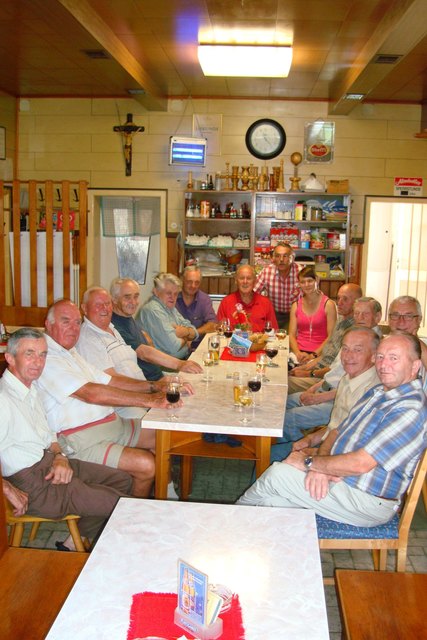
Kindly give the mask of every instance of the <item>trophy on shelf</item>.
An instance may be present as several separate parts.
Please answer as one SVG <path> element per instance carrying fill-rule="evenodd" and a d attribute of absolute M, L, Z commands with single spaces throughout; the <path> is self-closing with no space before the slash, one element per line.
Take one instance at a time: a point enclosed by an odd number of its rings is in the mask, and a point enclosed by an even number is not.
<path fill-rule="evenodd" d="M 279 192 L 286 192 L 286 190 L 284 184 L 284 161 L 282 158 L 280 161 L 280 165 L 278 175 L 278 180 L 276 184 L 276 191 Z"/>
<path fill-rule="evenodd" d="M 291 183 L 290 192 L 300 192 L 300 187 L 299 187 L 301 179 L 298 175 L 298 166 L 302 161 L 302 155 L 298 152 L 293 152 L 290 157 L 291 161 L 294 166 L 294 175 L 290 179 Z"/>

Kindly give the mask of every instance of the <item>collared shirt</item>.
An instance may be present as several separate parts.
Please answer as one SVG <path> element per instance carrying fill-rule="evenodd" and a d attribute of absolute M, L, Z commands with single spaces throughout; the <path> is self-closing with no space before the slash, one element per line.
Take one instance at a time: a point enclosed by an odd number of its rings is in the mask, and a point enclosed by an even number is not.
<path fill-rule="evenodd" d="M 352 378 L 347 374 L 342 377 L 338 385 L 337 392 L 328 427 L 332 429 L 336 428 L 348 416 L 351 409 L 364 394 L 367 391 L 380 383 L 375 366 L 371 367 L 359 375 Z"/>
<path fill-rule="evenodd" d="M 7 369 L 0 380 L 0 403 L 1 409 L 0 432 L 0 457 L 3 477 L 8 477 L 39 462 L 43 456 L 44 449 L 49 448 L 52 442 L 57 442 L 56 434 L 49 429 L 44 410 L 36 389 L 34 383 L 28 388 Z"/>
<path fill-rule="evenodd" d="M 319 368 L 328 367 L 330 366 L 338 354 L 341 347 L 343 336 L 347 329 L 354 324 L 354 317 L 338 320 L 329 338 L 322 349 L 321 359 L 318 365 Z"/>
<path fill-rule="evenodd" d="M 299 292 L 298 285 L 298 278 L 299 268 L 296 262 L 292 262 L 289 273 L 286 278 L 282 278 L 278 269 L 274 263 L 263 268 L 257 278 L 254 291 L 258 293 L 265 293 L 271 301 L 276 312 L 283 313 L 289 313 L 292 303 L 298 299 Z"/>
<path fill-rule="evenodd" d="M 117 332 L 118 331 L 125 342 L 128 345 L 136 352 L 140 345 L 147 345 L 148 343 L 143 333 L 136 323 L 133 317 L 129 317 L 121 316 L 113 312 L 112 317 L 112 321 Z M 162 369 L 156 364 L 148 362 L 138 357 L 137 358 L 137 363 L 147 380 L 152 381 L 157 381 L 163 378 L 163 374 Z"/>
<path fill-rule="evenodd" d="M 85 360 L 103 371 L 106 371 L 112 368 L 118 373 L 139 380 L 145 380 L 144 375 L 137 363 L 137 357 L 135 351 L 129 346 L 124 341 L 120 334 L 115 330 L 114 325 L 110 323 L 109 327 L 112 332 L 106 331 L 96 326 L 89 320 L 85 318 L 81 328 L 79 339 L 76 345 L 76 349 Z M 145 409 L 137 407 L 118 407 L 115 412 L 123 418 L 132 419 L 142 418 L 146 413 Z"/>
<path fill-rule="evenodd" d="M 138 313 L 136 318 L 136 322 L 138 326 L 149 334 L 155 347 L 171 355 L 181 359 L 187 358 L 190 352 L 186 343 L 183 344 L 182 339 L 177 337 L 175 333 L 175 326 L 180 325 L 194 329 L 197 339 L 198 335 L 197 328 L 193 326 L 190 321 L 185 319 L 175 307 L 171 309 L 164 304 L 158 297 L 153 295 L 143 306 Z"/>
<path fill-rule="evenodd" d="M 427 399 L 422 389 L 422 382 L 418 379 L 385 392 L 382 384 L 367 391 L 352 409 L 348 417 L 338 428 L 338 436 L 331 450 L 331 455 L 337 455 L 362 449 L 374 458 L 377 464 L 372 470 L 357 476 L 349 476 L 342 478 L 347 484 L 367 493 L 389 499 L 400 499 L 406 490 L 413 475 L 417 463 L 427 444 Z"/>
<path fill-rule="evenodd" d="M 187 319 L 197 329 L 208 322 L 216 322 L 217 318 L 209 295 L 202 291 L 197 291 L 192 302 L 188 306 L 185 302 L 180 291 L 176 303 L 176 307 L 183 317 Z M 204 336 L 199 337 L 191 343 L 194 348 L 199 344 L 203 337 Z"/>
<path fill-rule="evenodd" d="M 227 295 L 221 302 L 217 314 L 218 320 L 229 319 L 232 327 L 241 322 L 239 308 L 241 306 L 246 315 L 253 331 L 259 332 L 264 330 L 265 323 L 268 319 L 271 322 L 272 328 L 277 329 L 278 327 L 277 321 L 273 306 L 270 300 L 258 293 L 254 293 L 252 300 L 249 304 L 244 303 L 240 295 L 239 291 Z"/>
<path fill-rule="evenodd" d="M 35 384 L 42 400 L 50 429 L 58 433 L 64 430 L 102 419 L 113 412 L 113 407 L 97 405 L 81 401 L 80 399 L 72 397 L 72 394 L 89 382 L 107 384 L 111 381 L 111 376 L 89 364 L 74 348 L 66 350 L 46 334 L 48 353 L 45 366 L 42 374 Z"/>

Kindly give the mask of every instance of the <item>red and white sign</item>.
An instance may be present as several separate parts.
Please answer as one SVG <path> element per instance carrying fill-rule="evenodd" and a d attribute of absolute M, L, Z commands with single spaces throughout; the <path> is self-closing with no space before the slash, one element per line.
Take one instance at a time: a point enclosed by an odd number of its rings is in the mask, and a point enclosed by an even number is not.
<path fill-rule="evenodd" d="M 401 196 L 423 196 L 423 178 L 419 177 L 396 177 L 394 180 L 394 195 Z"/>

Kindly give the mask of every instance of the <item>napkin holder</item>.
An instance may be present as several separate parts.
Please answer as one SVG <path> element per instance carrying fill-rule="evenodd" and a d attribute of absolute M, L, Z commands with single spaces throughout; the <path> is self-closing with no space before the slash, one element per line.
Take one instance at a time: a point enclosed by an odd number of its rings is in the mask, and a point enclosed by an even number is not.
<path fill-rule="evenodd" d="M 186 614 L 177 606 L 174 613 L 174 624 L 190 633 L 201 640 L 214 640 L 222 635 L 223 631 L 223 623 L 222 619 L 218 617 L 212 625 L 204 625 L 196 621 L 190 616 Z"/>

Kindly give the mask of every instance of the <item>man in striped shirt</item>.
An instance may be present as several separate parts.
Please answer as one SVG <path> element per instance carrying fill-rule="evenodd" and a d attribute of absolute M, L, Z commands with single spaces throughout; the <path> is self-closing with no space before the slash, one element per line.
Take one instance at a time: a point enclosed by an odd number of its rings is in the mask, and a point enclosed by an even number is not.
<path fill-rule="evenodd" d="M 302 451 L 294 451 L 284 461 L 274 463 L 239 500 L 238 504 L 270 506 L 310 508 L 320 515 L 336 521 L 358 526 L 375 526 L 389 521 L 393 516 L 412 478 L 418 461 L 427 445 L 427 399 L 418 375 L 421 364 L 421 346 L 417 337 L 409 334 L 389 335 L 380 342 L 375 358 L 376 370 L 382 384 L 370 389 L 351 410 L 347 419 L 331 432 L 314 456 Z"/>
<path fill-rule="evenodd" d="M 272 260 L 272 264 L 263 268 L 258 277 L 253 291 L 260 293 L 265 293 L 270 299 L 273 305 L 278 323 L 280 328 L 288 329 L 290 309 L 292 304 L 298 297 L 298 267 L 294 261 L 294 253 L 292 247 L 286 243 L 279 243 L 274 250 Z"/>

